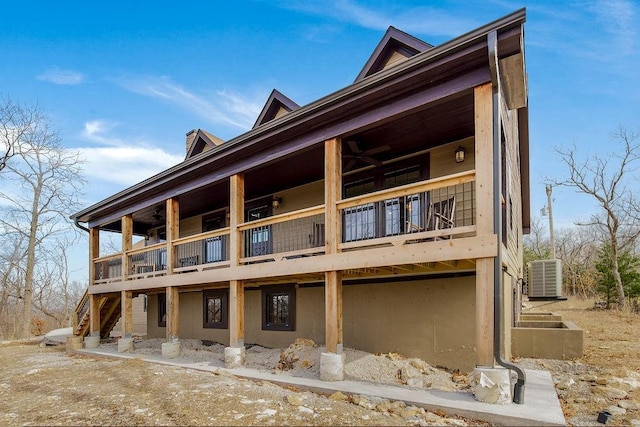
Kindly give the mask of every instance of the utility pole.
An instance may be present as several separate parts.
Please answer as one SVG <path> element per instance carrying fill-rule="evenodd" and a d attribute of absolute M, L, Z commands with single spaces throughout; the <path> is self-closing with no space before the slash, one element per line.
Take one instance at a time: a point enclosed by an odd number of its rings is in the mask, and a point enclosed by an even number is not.
<path fill-rule="evenodd" d="M 546 186 L 546 192 L 548 199 L 548 209 L 549 221 L 550 237 L 551 255 L 551 259 L 556 259 L 556 252 L 554 232 L 553 222 L 552 203 L 552 187 L 549 183 Z"/>

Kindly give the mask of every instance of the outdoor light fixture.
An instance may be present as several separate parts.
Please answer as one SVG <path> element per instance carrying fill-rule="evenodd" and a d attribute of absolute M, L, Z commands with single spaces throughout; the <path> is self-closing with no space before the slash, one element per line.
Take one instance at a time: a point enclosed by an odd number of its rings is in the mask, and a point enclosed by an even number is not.
<path fill-rule="evenodd" d="M 280 205 L 282 201 L 283 200 L 279 197 L 274 196 L 272 201 L 272 205 L 273 209 L 277 209 Z"/>
<path fill-rule="evenodd" d="M 455 161 L 458 163 L 460 163 L 464 161 L 465 157 L 465 149 L 461 146 L 459 146 L 457 150 L 455 152 Z"/>

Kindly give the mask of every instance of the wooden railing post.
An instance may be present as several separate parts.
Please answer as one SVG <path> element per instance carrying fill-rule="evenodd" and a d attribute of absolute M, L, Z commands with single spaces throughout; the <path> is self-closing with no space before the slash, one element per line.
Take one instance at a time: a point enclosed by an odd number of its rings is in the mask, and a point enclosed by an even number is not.
<path fill-rule="evenodd" d="M 491 82 L 481 86 L 476 87 L 474 91 L 475 117 L 476 203 L 476 223 L 478 236 L 494 234 L 493 215 L 493 166 L 501 159 L 493 159 L 493 123 L 492 108 L 493 99 Z M 481 258 L 476 260 L 476 332 L 475 337 L 477 366 L 494 366 L 493 349 L 493 310 L 494 262 L 493 258 Z"/>
<path fill-rule="evenodd" d="M 238 230 L 238 225 L 244 222 L 244 176 L 240 174 L 230 176 L 230 200 L 229 204 L 230 208 L 230 263 L 232 267 L 239 265 L 240 261 L 244 254 L 243 241 L 243 237 L 242 232 Z"/>
<path fill-rule="evenodd" d="M 94 228 L 89 229 L 89 286 L 95 284 L 96 274 L 96 270 L 95 259 L 99 257 L 99 249 L 100 245 L 99 232 L 99 228 Z"/>
<path fill-rule="evenodd" d="M 166 227 L 167 235 L 166 250 L 167 274 L 169 275 L 173 273 L 173 269 L 177 264 L 176 253 L 173 246 L 173 241 L 179 237 L 179 203 L 177 198 L 171 198 L 166 201 Z"/>
<path fill-rule="evenodd" d="M 127 252 L 132 249 L 133 229 L 133 220 L 132 215 L 126 215 L 121 218 L 122 244 L 122 270 L 123 280 L 127 280 L 130 273 L 130 267 L 129 258 Z"/>

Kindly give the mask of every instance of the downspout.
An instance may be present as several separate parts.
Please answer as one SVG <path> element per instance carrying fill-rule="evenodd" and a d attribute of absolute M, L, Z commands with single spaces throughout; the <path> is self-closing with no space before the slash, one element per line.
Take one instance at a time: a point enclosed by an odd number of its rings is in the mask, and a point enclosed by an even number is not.
<path fill-rule="evenodd" d="M 516 372 L 518 377 L 514 389 L 513 402 L 517 404 L 523 404 L 526 378 L 524 370 L 518 366 L 503 359 L 501 350 L 503 345 L 502 330 L 503 319 L 502 314 L 503 295 L 502 264 L 502 244 L 501 185 L 502 174 L 501 169 L 502 162 L 501 149 L 499 103 L 499 81 L 497 51 L 497 33 L 494 29 L 488 35 L 488 50 L 493 89 L 492 94 L 493 155 L 494 161 L 493 175 L 494 219 L 494 231 L 498 238 L 497 255 L 494 259 L 494 321 L 493 342 L 494 358 L 499 365 Z"/>
<path fill-rule="evenodd" d="M 81 230 L 85 231 L 85 232 L 89 233 L 90 231 L 87 227 L 80 225 L 77 218 L 75 218 L 74 221 L 74 225 Z"/>

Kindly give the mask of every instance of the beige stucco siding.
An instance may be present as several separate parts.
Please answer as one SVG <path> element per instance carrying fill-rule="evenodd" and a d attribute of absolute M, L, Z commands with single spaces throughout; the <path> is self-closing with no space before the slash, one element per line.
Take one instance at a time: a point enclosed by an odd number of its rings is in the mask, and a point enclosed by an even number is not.
<path fill-rule="evenodd" d="M 474 343 L 475 331 L 475 276 L 467 277 L 391 283 L 347 285 L 343 286 L 344 346 L 375 353 L 397 352 L 408 357 L 419 357 L 432 364 L 467 371 L 473 369 L 475 361 Z M 296 331 L 262 331 L 261 289 L 247 289 L 245 293 L 245 343 L 262 345 L 268 347 L 286 347 L 297 338 L 309 338 L 319 343 L 325 343 L 324 298 L 324 287 L 309 287 L 296 289 Z M 228 330 L 202 328 L 202 293 L 198 292 L 180 293 L 180 337 L 206 339 L 228 344 L 229 340 Z M 157 297 L 152 295 L 149 300 L 149 315 L 148 337 L 164 337 L 166 329 L 157 327 Z"/>

